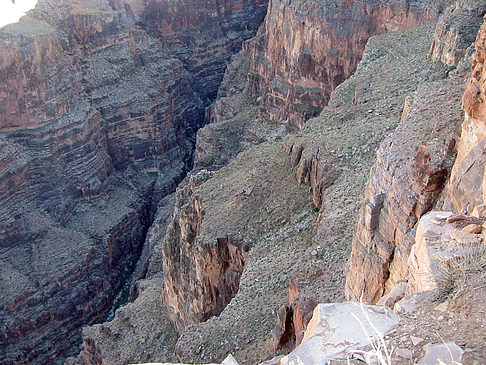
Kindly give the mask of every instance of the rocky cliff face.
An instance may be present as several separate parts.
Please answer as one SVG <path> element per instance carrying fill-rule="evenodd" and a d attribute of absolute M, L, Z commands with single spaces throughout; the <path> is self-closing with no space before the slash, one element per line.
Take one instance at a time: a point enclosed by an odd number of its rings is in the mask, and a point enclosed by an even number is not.
<path fill-rule="evenodd" d="M 452 66 L 457 65 L 464 55 L 468 47 L 474 42 L 477 32 L 478 27 L 481 25 L 483 16 L 486 11 L 486 5 L 481 1 L 474 1 L 469 0 L 465 1 L 457 1 L 452 5 L 446 9 L 445 13 L 440 17 L 435 31 L 434 42 L 433 40 L 429 54 L 430 59 L 438 60 L 448 65 Z"/>
<path fill-rule="evenodd" d="M 0 95 L 0 140 L 2 157 L 0 175 L 0 213 L 2 313 L 2 352 L 7 363 L 60 362 L 66 354 L 77 352 L 81 326 L 103 318 L 112 304 L 113 299 L 140 254 L 158 200 L 174 189 L 191 165 L 195 133 L 204 121 L 204 99 L 214 95 L 224 72 L 226 62 L 246 38 L 254 33 L 265 12 L 265 3 L 247 2 L 210 3 L 202 7 L 194 3 L 175 4 L 150 1 L 129 2 L 90 1 L 56 2 L 44 0 L 20 22 L 1 28 Z"/>
<path fill-rule="evenodd" d="M 346 283 L 346 299 L 357 300 L 363 295 L 363 300 L 374 303 L 385 293 L 391 290 L 401 280 L 406 280 L 408 273 L 408 258 L 415 239 L 416 224 L 420 217 L 432 208 L 441 193 L 452 166 L 452 161 L 449 157 L 454 144 L 454 131 L 462 120 L 459 113 L 464 79 L 467 72 L 467 62 L 463 62 L 442 81 L 423 85 L 405 105 L 401 124 L 392 136 L 380 146 L 375 167 L 372 172 L 365 194 L 365 198 L 353 242 L 353 248 Z M 441 32 L 445 19 L 438 23 L 432 50 L 440 42 Z M 427 114 L 426 109 L 433 113 L 427 120 L 423 119 Z M 454 54 L 464 54 L 464 49 L 460 47 Z M 457 22 L 453 28 L 460 29 L 463 24 Z M 459 161 L 463 159 L 464 151 L 458 154 Z M 476 3 L 462 5 L 468 9 Z M 443 49 L 455 47 L 457 43 L 453 43 Z M 482 12 L 480 6 L 471 12 Z M 449 20 L 450 10 L 443 17 Z"/>
<path fill-rule="evenodd" d="M 212 176 L 204 170 L 199 173 L 190 177 L 185 186 L 179 186 L 176 196 L 176 207 L 171 223 L 168 228 L 163 253 L 164 291 L 163 295 L 164 303 L 168 308 L 173 322 L 180 332 L 188 325 L 204 321 L 210 317 L 219 314 L 224 307 L 236 294 L 250 246 L 243 243 L 240 239 L 229 232 L 215 235 L 205 231 L 205 209 L 204 204 L 196 192 L 197 187 Z M 212 225 L 207 229 L 212 230 L 216 228 Z"/>
<path fill-rule="evenodd" d="M 176 347 L 177 359 L 186 362 L 204 362 L 221 360 L 231 351 L 241 363 L 252 364 L 269 357 L 267 347 L 286 352 L 291 346 L 286 341 L 298 343 L 317 303 L 344 300 L 344 266 L 349 253 L 355 217 L 361 202 L 359 198 L 366 184 L 377 146 L 400 122 L 405 101 L 424 82 L 439 82 L 446 77 L 446 67 L 426 59 L 434 27 L 423 27 L 370 38 L 363 60 L 353 76 L 338 87 L 320 116 L 309 121 L 300 132 L 280 141 L 249 147 L 232 162 L 196 188 L 180 190 L 190 192 L 182 201 L 181 214 L 175 214 L 175 232 L 180 232 L 166 243 L 166 262 L 184 263 L 184 267 L 170 274 L 168 296 L 172 302 L 173 317 L 182 322 L 185 308 L 197 309 L 201 298 L 207 298 L 219 281 L 218 276 L 206 279 L 198 273 L 200 254 L 216 247 L 217 237 L 225 237 L 232 231 L 239 242 L 250 242 L 250 248 L 236 294 L 219 315 L 201 323 L 189 325 L 182 331 Z M 230 108 L 242 87 L 223 82 L 222 98 L 217 101 L 214 111 L 214 127 L 211 123 L 203 129 L 204 142 L 211 141 L 209 136 L 225 136 L 225 127 L 230 125 L 243 126 L 261 125 L 254 119 L 244 124 L 245 109 L 250 111 L 246 116 L 252 119 L 259 100 L 254 100 L 243 108 Z M 311 192 L 312 201 L 306 198 L 299 209 L 290 208 L 290 198 L 300 200 L 295 189 Z M 269 336 L 276 315 L 278 320 L 273 339 Z M 195 312 L 190 311 L 193 321 L 199 320 Z M 218 145 L 226 152 L 226 140 Z M 320 207 L 318 215 L 312 205 Z M 244 139 L 251 132 L 243 132 Z M 184 286 L 186 281 L 194 286 Z"/>
<path fill-rule="evenodd" d="M 484 173 L 484 138 L 486 134 L 486 71 L 485 60 L 486 26 L 483 24 L 477 36 L 470 79 L 468 79 L 462 101 L 462 107 L 465 113 L 460 140 L 457 147 L 458 152 L 452 173 L 446 196 L 450 199 L 453 211 L 466 213 L 470 214 L 477 205 L 484 204 L 485 198 Z"/>
<path fill-rule="evenodd" d="M 257 37 L 245 43 L 244 48 L 250 60 L 249 89 L 253 95 L 262 95 L 262 111 L 265 116 L 276 121 L 286 121 L 297 126 L 301 127 L 306 120 L 317 115 L 328 102 L 333 89 L 352 74 L 360 60 L 367 40 L 372 35 L 416 26 L 434 21 L 445 6 L 446 2 L 437 1 L 419 2 L 381 1 L 357 2 L 353 1 L 315 2 L 300 1 L 286 2 L 276 0 L 269 3 L 268 15 Z"/>

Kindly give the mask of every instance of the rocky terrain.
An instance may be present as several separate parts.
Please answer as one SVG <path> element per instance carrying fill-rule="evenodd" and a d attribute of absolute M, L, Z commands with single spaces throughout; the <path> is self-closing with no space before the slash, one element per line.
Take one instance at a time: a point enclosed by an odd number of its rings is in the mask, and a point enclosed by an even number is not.
<path fill-rule="evenodd" d="M 285 364 L 324 361 L 361 363 L 363 353 L 352 352 L 369 344 L 351 322 L 335 327 L 333 320 L 350 321 L 368 311 L 384 334 L 393 364 L 410 364 L 437 353 L 465 364 L 480 364 L 486 357 L 484 311 L 484 156 L 485 44 L 484 5 L 478 0 L 415 2 L 270 2 L 265 23 L 239 54 L 232 57 L 211 108 L 203 109 L 216 94 L 220 79 L 211 70 L 220 55 L 225 60 L 256 27 L 258 16 L 243 27 L 237 25 L 244 12 L 263 8 L 265 4 L 232 2 L 210 11 L 156 2 L 126 2 L 97 3 L 75 2 L 69 30 L 100 18 L 99 32 L 113 32 L 111 17 L 132 26 L 123 38 L 136 50 L 143 49 L 162 63 L 137 58 L 137 78 L 128 73 L 120 84 L 103 75 L 121 55 L 112 53 L 108 67 L 91 70 L 80 84 L 77 52 L 86 52 L 87 38 L 99 41 L 87 60 L 114 47 L 98 46 L 107 40 L 99 34 L 69 35 L 50 41 L 51 34 L 60 35 L 59 24 L 48 29 L 41 23 L 43 7 L 36 9 L 35 26 L 48 50 L 63 52 L 67 44 L 84 43 L 65 64 L 53 62 L 63 75 L 73 75 L 71 82 L 51 111 L 44 107 L 49 87 L 22 95 L 29 108 L 3 92 L 9 114 L 33 113 L 5 124 L 3 157 L 6 227 L 1 290 L 9 297 L 4 338 L 8 338 L 6 362 L 39 362 L 58 357 L 67 334 L 79 332 L 80 324 L 56 315 L 74 302 L 57 296 L 75 292 L 79 312 L 100 319 L 140 255 L 133 279 L 147 277 L 132 286 L 132 303 L 117 310 L 112 321 L 83 328 L 83 351 L 66 364 L 114 364 L 146 361 L 237 364 Z M 180 183 L 174 196 L 165 197 L 190 167 L 194 136 L 204 113 L 209 123 L 196 134 L 194 170 Z M 129 109 L 142 106 L 145 96 L 161 108 L 155 115 Z M 73 174 L 92 160 L 98 161 L 96 174 Z M 222 25 L 215 33 L 203 27 L 205 13 Z M 84 103 L 87 118 L 73 118 L 72 106 Z M 114 97 L 123 84 L 144 89 Z M 20 270 L 16 265 L 31 265 L 37 282 Z M 338 304 L 346 299 L 381 305 L 365 307 L 348 303 Z M 49 301 L 40 289 L 49 277 Z M 77 242 L 84 242 L 76 253 L 86 261 L 71 257 Z M 49 181 L 67 181 L 49 190 L 44 187 Z M 163 20 L 166 12 L 178 20 L 171 25 Z M 29 78 L 10 77 L 8 86 Z M 20 23 L 8 29 L 25 32 Z M 151 95 L 159 82 L 165 87 Z M 11 209 L 25 209 L 12 217 Z M 29 250 L 16 242 L 30 242 Z M 56 155 L 59 167 L 50 161 Z"/>
<path fill-rule="evenodd" d="M 0 192 L 0 229 L 1 345 L 1 363 L 61 363 L 67 354 L 76 354 L 81 340 L 81 326 L 104 319 L 115 297 L 138 260 L 161 198 L 173 191 L 191 167 L 196 131 L 204 123 L 205 103 L 215 96 L 229 57 L 241 48 L 242 41 L 254 35 L 265 14 L 265 2 L 210 2 L 200 6 L 196 2 L 176 3 L 153 1 L 42 1 L 19 22 L 0 29 L 2 47 L 0 60 L 0 138 L 1 149 Z M 147 260 L 154 248 L 145 248 Z"/>

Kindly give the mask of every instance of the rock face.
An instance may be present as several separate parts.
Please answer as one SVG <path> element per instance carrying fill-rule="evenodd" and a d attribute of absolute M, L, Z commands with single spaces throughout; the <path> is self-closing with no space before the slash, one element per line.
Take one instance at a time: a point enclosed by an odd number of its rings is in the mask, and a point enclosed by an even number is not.
<path fill-rule="evenodd" d="M 211 175 L 204 170 L 195 175 L 191 176 L 186 185 L 179 187 L 176 196 L 176 207 L 171 224 L 169 226 L 163 251 L 164 293 L 164 304 L 169 308 L 172 321 L 181 332 L 188 324 L 205 321 L 210 317 L 218 314 L 237 292 L 240 278 L 250 247 L 237 238 L 230 235 L 216 236 L 214 240 L 205 237 L 202 225 L 205 214 L 204 204 L 195 193 L 197 186 L 205 182 Z"/>
<path fill-rule="evenodd" d="M 378 153 L 376 164 L 365 192 L 366 199 L 364 203 L 353 242 L 353 247 L 346 285 L 346 299 L 358 300 L 363 292 L 365 302 L 375 302 L 394 287 L 399 281 L 407 278 L 408 272 L 407 262 L 411 247 L 414 243 L 416 224 L 419 218 L 430 209 L 441 192 L 451 167 L 447 143 L 453 135 L 454 126 L 460 119 L 458 102 L 465 72 L 464 65 L 459 65 L 456 72 L 452 74 L 444 81 L 423 86 L 415 95 L 415 100 L 409 100 L 405 105 L 401 124 L 393 136 L 382 144 Z M 470 213 L 475 205 L 481 204 L 481 200 L 472 196 L 481 196 L 480 189 L 482 178 L 477 177 L 481 180 L 466 188 L 468 192 L 462 199 L 470 204 L 468 208 Z M 477 141 L 477 136 L 469 137 L 463 132 L 464 147 L 458 147 L 458 161 L 462 161 L 472 142 L 465 142 L 470 138 Z M 434 116 L 424 125 L 424 110 L 426 105 L 442 105 Z M 468 173 L 482 176 L 481 158 L 475 160 L 477 168 L 470 169 L 473 162 L 469 158 Z M 456 211 L 461 194 L 459 193 L 450 197 Z M 441 94 L 448 93 L 448 102 L 437 104 Z M 420 136 L 415 132 L 411 139 L 411 130 L 420 130 L 429 134 Z M 457 184 L 457 172 L 452 172 L 451 184 Z M 437 34 L 445 21 L 438 22 L 435 43 L 437 43 Z M 442 122 L 436 119 L 442 113 Z M 458 171 L 457 161 L 453 171 Z M 459 29 L 463 23 L 454 25 Z M 459 49 L 456 54 L 465 54 Z M 450 12 L 443 16 L 448 19 Z M 430 130 L 434 130 L 435 134 L 430 134 Z M 479 67 L 476 60 L 475 67 Z M 471 4 L 462 4 L 466 7 Z M 463 20 L 460 16 L 457 21 Z"/>
<path fill-rule="evenodd" d="M 212 173 L 203 170 L 187 179 L 177 192 L 176 207 L 164 247 L 164 269 L 165 283 L 163 299 L 181 331 L 176 347 L 177 360 L 184 363 L 200 363 L 219 362 L 229 353 L 233 353 L 241 364 L 257 364 L 267 357 L 266 341 L 273 326 L 274 311 L 287 301 L 287 285 L 292 268 L 308 247 L 314 217 L 307 196 L 306 188 L 297 184 L 278 141 L 255 146 L 242 153 L 229 165 Z"/>
<path fill-rule="evenodd" d="M 177 339 L 177 334 L 172 324 L 168 321 L 160 320 L 167 317 L 166 309 L 162 304 L 160 300 L 163 279 L 161 275 L 142 281 L 138 286 L 139 295 L 136 301 L 117 310 L 114 321 L 83 328 L 83 350 L 76 360 L 72 359 L 66 364 L 125 364 L 146 361 L 168 361 L 173 359 L 173 348 Z"/>
<path fill-rule="evenodd" d="M 412 247 L 408 262 L 409 274 L 407 292 L 417 292 L 438 289 L 442 291 L 447 291 L 448 272 L 453 265 L 452 261 L 458 261 L 463 260 L 475 250 L 481 249 L 483 245 L 483 237 L 480 233 L 484 220 L 470 216 L 458 215 L 451 212 L 432 211 L 420 219 L 415 239 L 415 243 Z M 480 228 L 477 233 L 469 232 L 470 225 L 475 225 Z"/>
<path fill-rule="evenodd" d="M 440 18 L 436 27 L 434 39 L 432 43 L 429 55 L 433 60 L 437 60 L 449 65 L 457 65 L 464 55 L 468 47 L 474 42 L 477 32 L 478 27 L 482 24 L 483 16 L 486 11 L 486 6 L 483 1 L 471 0 L 465 1 L 458 1 L 450 6 Z"/>
<path fill-rule="evenodd" d="M 211 2 L 199 7 L 197 2 L 124 1 L 84 0 L 64 2 L 41 0 L 35 9 L 19 22 L 0 29 L 1 54 L 0 59 L 0 242 L 1 331 L 3 360 L 9 363 L 43 362 L 60 363 L 65 355 L 75 353 L 80 342 L 81 326 L 103 318 L 111 305 L 114 297 L 139 256 L 159 199 L 174 189 L 191 165 L 196 131 L 204 122 L 204 98 L 214 98 L 228 59 L 239 49 L 243 40 L 253 35 L 265 12 L 265 3 L 248 1 Z"/>
<path fill-rule="evenodd" d="M 474 207 L 483 203 L 486 196 L 486 191 L 484 183 L 485 141 L 486 129 L 486 26 L 484 22 L 476 38 L 471 76 L 467 82 L 462 102 L 462 106 L 465 113 L 461 136 L 458 146 L 458 154 L 452 172 L 447 195 L 451 202 L 454 211 L 471 213 Z"/>
<path fill-rule="evenodd" d="M 285 121 L 301 127 L 306 120 L 317 115 L 328 102 L 332 91 L 354 71 L 361 58 L 366 42 L 371 35 L 420 25 L 434 21 L 447 2 L 435 1 L 420 2 L 382 1 L 367 1 L 363 2 L 347 1 L 329 1 L 317 2 L 299 1 L 285 2 L 276 0 L 270 1 L 267 17 L 257 37 L 244 44 L 244 50 L 250 60 L 249 91 L 254 95 L 262 95 L 262 109 L 265 116 L 275 121 Z"/>

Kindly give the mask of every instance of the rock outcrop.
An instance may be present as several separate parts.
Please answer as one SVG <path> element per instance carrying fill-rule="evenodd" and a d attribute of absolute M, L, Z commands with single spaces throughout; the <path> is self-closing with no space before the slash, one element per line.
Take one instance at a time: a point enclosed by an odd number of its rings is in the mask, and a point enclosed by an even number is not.
<path fill-rule="evenodd" d="M 409 2 L 395 1 L 371 1 L 359 2 L 351 1 L 317 2 L 299 1 L 285 2 L 276 0 L 270 1 L 267 17 L 257 36 L 244 44 L 244 50 L 250 60 L 249 91 L 254 95 L 262 95 L 262 110 L 265 116 L 276 121 L 285 121 L 297 126 L 301 127 L 306 120 L 317 115 L 328 102 L 332 91 L 353 73 L 361 58 L 366 42 L 371 35 L 422 25 L 434 21 L 446 5 L 446 1 Z"/>
<path fill-rule="evenodd" d="M 346 290 L 346 299 L 357 300 L 363 295 L 365 302 L 375 302 L 384 294 L 390 291 L 399 281 L 407 278 L 408 272 L 407 260 L 415 238 L 416 225 L 421 216 L 431 209 L 440 195 L 451 170 L 452 161 L 450 157 L 454 143 L 454 131 L 461 120 L 459 102 L 461 96 L 467 62 L 463 62 L 447 79 L 423 85 L 405 105 L 401 124 L 392 136 L 382 144 L 378 153 L 376 164 L 365 192 L 365 200 L 355 234 L 351 259 L 347 275 Z M 428 117 L 426 110 L 433 111 L 425 105 L 433 106 L 435 115 Z M 464 155 L 464 151 L 458 153 L 458 161 L 462 160 Z M 472 194 L 477 194 L 477 188 L 470 190 Z M 459 50 L 457 54 L 464 54 L 463 50 Z M 462 24 L 455 24 L 459 29 Z M 439 21 L 438 28 L 442 26 Z M 445 98 L 441 95 L 449 95 Z"/>
<path fill-rule="evenodd" d="M 237 237 L 228 233 L 224 234 L 218 234 L 213 238 L 205 233 L 202 225 L 206 214 L 204 204 L 196 193 L 196 188 L 210 178 L 211 174 L 203 170 L 197 174 L 190 176 L 186 184 L 179 187 L 176 194 L 176 206 L 172 221 L 168 228 L 165 243 L 163 247 L 164 297 L 164 303 L 169 309 L 172 320 L 180 332 L 189 324 L 205 321 L 210 317 L 219 314 L 224 307 L 236 294 L 250 246 Z M 214 227 L 210 226 L 210 232 Z"/>
<path fill-rule="evenodd" d="M 290 272 L 310 244 L 311 223 L 315 216 L 308 201 L 305 187 L 298 185 L 277 141 L 255 146 L 240 154 L 234 162 L 213 173 L 203 170 L 187 179 L 177 192 L 176 208 L 164 247 L 164 267 L 165 285 L 163 298 L 181 334 L 176 347 L 177 359 L 182 362 L 218 362 L 231 352 L 242 364 L 255 364 L 267 358 L 266 342 L 273 325 L 273 312 L 285 303 Z"/>
<path fill-rule="evenodd" d="M 280 362 L 281 365 L 303 364 L 326 364 L 340 356 L 343 360 L 349 352 L 368 346 L 370 342 L 382 338 L 398 326 L 398 317 L 392 310 L 381 307 L 364 305 L 351 302 L 337 303 L 320 304 L 315 308 L 313 316 L 308 326 L 301 344 L 288 355 L 282 358 Z"/>
<path fill-rule="evenodd" d="M 1 286 L 3 295 L 0 304 L 3 360 L 7 362 L 61 362 L 66 355 L 77 353 L 80 340 L 81 326 L 104 318 L 115 296 L 139 257 L 159 200 L 173 190 L 191 167 L 196 131 L 204 123 L 205 99 L 214 98 L 230 56 L 240 49 L 242 41 L 254 35 L 265 13 L 265 2 L 244 1 L 212 2 L 199 6 L 197 1 L 181 2 L 80 0 L 60 2 L 41 0 L 35 9 L 17 23 L 1 28 L 0 84 L 0 238 Z"/>
<path fill-rule="evenodd" d="M 471 74 L 467 82 L 462 102 L 462 107 L 465 113 L 460 140 L 457 147 L 458 153 L 452 172 L 447 194 L 452 204 L 452 209 L 456 212 L 471 213 L 476 206 L 484 203 L 486 196 L 486 191 L 484 183 L 485 150 L 486 120 L 486 26 L 483 24 L 477 36 Z"/>
<path fill-rule="evenodd" d="M 482 23 L 486 8 L 484 2 L 476 0 L 464 0 L 456 2 L 446 9 L 445 13 L 440 17 L 436 27 L 434 39 L 432 43 L 429 55 L 431 59 L 440 61 L 448 65 L 455 66 L 463 57 L 468 49 L 475 40 L 478 29 Z"/>

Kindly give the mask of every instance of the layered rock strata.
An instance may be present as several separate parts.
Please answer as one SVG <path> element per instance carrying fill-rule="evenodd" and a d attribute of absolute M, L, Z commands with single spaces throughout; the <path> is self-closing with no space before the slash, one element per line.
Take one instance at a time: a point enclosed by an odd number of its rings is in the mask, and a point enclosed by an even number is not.
<path fill-rule="evenodd" d="M 467 62 L 458 66 L 455 72 L 449 73 L 449 77 L 439 82 L 423 85 L 417 92 L 414 98 L 407 101 L 405 106 L 401 124 L 392 136 L 380 146 L 375 167 L 372 171 L 365 193 L 365 198 L 353 242 L 353 248 L 346 283 L 346 299 L 357 300 L 362 296 L 366 302 L 375 302 L 394 287 L 401 280 L 405 280 L 408 275 L 408 258 L 415 239 L 416 224 L 420 217 L 432 208 L 441 193 L 450 172 L 452 161 L 450 157 L 454 143 L 454 131 L 462 118 L 459 113 L 464 79 L 467 72 L 464 67 Z M 478 195 L 478 181 L 463 199 L 469 203 L 469 211 L 482 202 L 469 195 Z M 459 146 L 458 161 L 464 160 L 464 148 Z M 482 176 L 482 171 L 480 167 L 471 170 L 470 164 L 467 169 Z M 428 105 L 434 106 L 433 115 L 427 116 L 431 109 L 426 110 Z M 450 181 L 457 181 L 456 171 Z M 475 160 L 479 166 L 482 160 Z M 452 201 L 457 202 L 452 194 Z M 442 26 L 440 21 L 437 28 Z M 460 139 L 467 140 L 467 136 Z"/>
<path fill-rule="evenodd" d="M 447 195 L 455 212 L 464 212 L 471 213 L 476 205 L 484 204 L 486 194 L 484 182 L 484 147 L 486 131 L 486 28 L 484 22 L 476 38 L 471 75 L 467 81 L 462 103 L 462 107 L 464 111 L 464 118 L 460 140 L 457 147 L 458 152 L 449 183 Z"/>
<path fill-rule="evenodd" d="M 270 2 L 267 16 L 263 25 L 256 38 L 244 44 L 244 49 L 250 60 L 249 91 L 254 95 L 262 95 L 262 110 L 265 116 L 276 121 L 286 121 L 301 128 L 306 120 L 317 115 L 328 102 L 332 91 L 353 73 L 361 58 L 366 42 L 371 35 L 393 31 L 433 22 L 446 5 L 447 1 L 408 2 L 394 1 L 369 1 L 361 2 L 351 1 L 317 2 L 295 1 L 287 3 L 278 0 Z"/>
<path fill-rule="evenodd" d="M 185 362 L 201 362 L 219 361 L 231 351 L 241 364 L 254 364 L 270 356 L 266 349 L 276 344 L 268 335 L 274 324 L 274 318 L 278 314 L 281 351 L 290 350 L 284 339 L 300 341 L 316 303 L 343 301 L 344 267 L 349 251 L 347 243 L 352 240 L 354 218 L 361 203 L 359 198 L 364 188 L 375 156 L 376 146 L 399 124 L 405 99 L 416 91 L 418 85 L 426 80 L 433 82 L 446 77 L 446 68 L 427 60 L 426 55 L 430 47 L 432 26 L 391 33 L 370 39 L 362 61 L 355 74 L 336 89 L 330 102 L 319 117 L 309 121 L 298 135 L 291 136 L 283 142 L 264 143 L 250 148 L 195 189 L 184 189 L 190 193 L 181 208 L 189 213 L 182 222 L 176 214 L 176 226 L 183 234 L 167 243 L 171 259 L 186 263 L 191 269 L 182 272 L 193 281 L 199 292 L 178 282 L 177 272 L 172 274 L 170 296 L 175 303 L 173 310 L 183 309 L 183 299 L 196 309 L 200 299 L 194 293 L 210 293 L 215 283 L 199 284 L 196 279 L 204 277 L 195 271 L 201 244 L 216 247 L 217 237 L 226 237 L 229 230 L 241 242 L 250 243 L 250 248 L 240 280 L 238 292 L 217 317 L 212 317 L 204 322 L 187 326 L 178 341 L 176 351 L 178 359 Z M 288 198 L 297 187 L 312 194 L 321 208 L 318 215 L 309 198 L 304 198 L 301 209 L 290 208 Z M 190 237 L 195 246 L 187 246 L 184 235 Z M 216 120 L 224 112 L 233 113 L 226 108 L 219 111 Z M 184 287 L 184 293 L 176 292 L 178 287 Z M 231 100 L 224 96 L 223 102 Z M 291 283 L 289 304 L 289 282 Z M 191 232 L 197 232 L 194 239 Z"/>
<path fill-rule="evenodd" d="M 248 364 L 258 363 L 267 356 L 265 343 L 273 325 L 273 312 L 286 302 L 286 287 L 292 268 L 307 248 L 310 241 L 311 223 L 315 216 L 307 200 L 306 189 L 295 182 L 292 171 L 287 164 L 285 155 L 280 152 L 281 144 L 273 142 L 260 144 L 240 154 L 233 163 L 213 173 L 203 170 L 188 179 L 177 191 L 176 209 L 164 247 L 164 269 L 165 283 L 163 299 L 182 333 L 176 347 L 177 358 L 182 362 L 218 362 L 231 352 Z"/>
<path fill-rule="evenodd" d="M 2 159 L 0 174 L 0 215 L 2 299 L 2 353 L 6 362 L 60 362 L 66 354 L 77 352 L 81 326 L 104 317 L 123 281 L 133 268 L 140 253 L 160 198 L 172 191 L 191 166 L 195 133 L 204 121 L 204 99 L 215 95 L 228 59 L 238 50 L 243 40 L 253 35 L 265 12 L 265 3 L 245 2 L 211 3 L 202 8 L 196 4 L 164 3 L 152 1 L 127 2 L 89 1 L 57 2 L 41 0 L 35 9 L 17 23 L 0 29 L 2 46 L 0 66 L 0 139 Z M 165 15 L 155 22 L 151 17 L 165 11 L 178 15 L 176 24 Z M 204 38 L 183 41 L 200 35 Z M 193 9 L 201 9 L 195 18 Z"/>
<path fill-rule="evenodd" d="M 486 13 L 486 6 L 483 1 L 471 0 L 457 1 L 446 9 L 445 13 L 440 17 L 435 31 L 434 41 L 432 43 L 429 55 L 432 59 L 437 60 L 452 66 L 457 65 L 465 54 L 467 49 L 474 43 L 478 28 L 482 23 L 484 14 Z"/>

